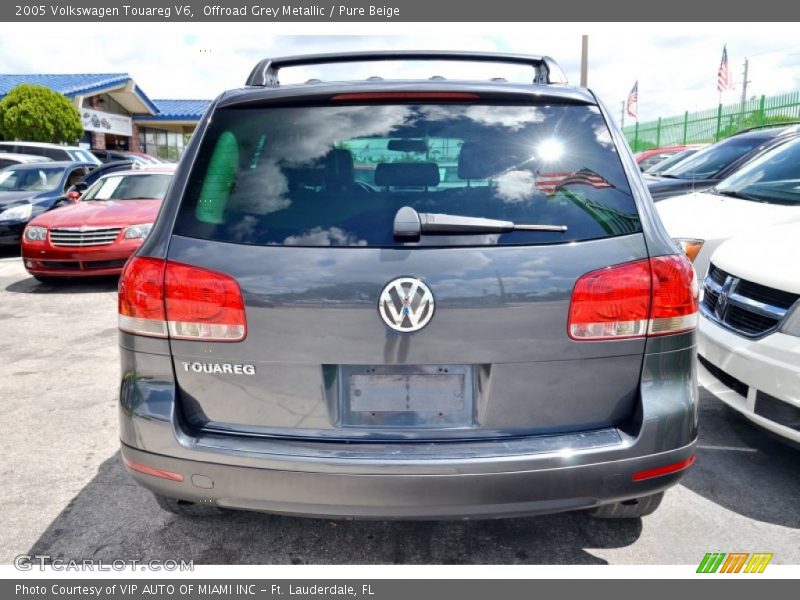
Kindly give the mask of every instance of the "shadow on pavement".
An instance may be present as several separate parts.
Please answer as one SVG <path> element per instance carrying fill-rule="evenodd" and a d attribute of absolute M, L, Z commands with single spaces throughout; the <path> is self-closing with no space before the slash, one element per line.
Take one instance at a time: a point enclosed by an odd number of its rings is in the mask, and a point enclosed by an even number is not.
<path fill-rule="evenodd" d="M 682 485 L 716 504 L 751 519 L 793 528 L 800 528 L 800 479 L 797 474 L 800 463 L 800 451 L 783 443 L 756 427 L 706 391 L 701 390 L 700 416 L 700 440 L 695 465 L 682 481 Z"/>
<path fill-rule="evenodd" d="M 101 464 L 96 476 L 68 505 L 34 545 L 29 554 L 48 554 L 54 559 L 158 559 L 193 560 L 198 564 L 453 564 L 480 562 L 484 564 L 606 564 L 583 548 L 615 548 L 633 544 L 641 534 L 642 520 L 607 522 L 595 520 L 580 512 L 531 518 L 460 522 L 429 521 L 419 522 L 358 521 L 336 521 L 287 517 L 255 513 L 234 512 L 209 519 L 191 519 L 174 516 L 161 510 L 150 494 L 132 481 L 121 465 L 118 453 Z"/>
<path fill-rule="evenodd" d="M 31 277 L 9 284 L 4 290 L 13 293 L 42 294 L 65 294 L 88 293 L 117 292 L 118 277 L 67 278 L 62 281 L 48 282 L 40 282 Z"/>

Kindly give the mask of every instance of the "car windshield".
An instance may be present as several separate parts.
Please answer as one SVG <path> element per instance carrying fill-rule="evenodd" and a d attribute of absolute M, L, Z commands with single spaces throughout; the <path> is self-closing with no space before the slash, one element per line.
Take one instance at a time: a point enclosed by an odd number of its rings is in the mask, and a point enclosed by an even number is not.
<path fill-rule="evenodd" d="M 99 180 L 88 190 L 80 200 L 84 201 L 126 200 L 147 199 L 163 199 L 172 177 L 170 174 L 159 174 L 152 173 L 148 174 L 110 175 Z"/>
<path fill-rule="evenodd" d="M 435 213 L 510 221 L 515 223 L 566 226 L 566 232 L 516 231 L 504 234 L 423 236 L 420 245 L 474 245 L 554 243 L 627 234 L 641 230 L 637 209 L 611 135 L 597 107 L 553 104 L 547 106 L 382 104 L 220 110 L 213 119 L 193 168 L 175 231 L 181 235 L 247 244 L 317 246 L 398 246 L 409 242 L 393 238 L 393 222 L 400 208 L 409 207 L 420 213 Z"/>
<path fill-rule="evenodd" d="M 0 171 L 0 192 L 26 191 L 37 192 L 42 192 L 53 191 L 59 187 L 64 171 L 64 167 L 56 167 L 50 168 L 44 167 L 40 167 L 18 166 L 20 167 L 10 167 Z"/>
<path fill-rule="evenodd" d="M 83 150 L 75 150 L 70 152 L 74 160 L 79 161 L 90 163 L 93 163 L 97 161 L 96 157 L 91 154 L 87 151 Z"/>
<path fill-rule="evenodd" d="M 760 136 L 735 136 L 712 145 L 699 151 L 691 157 L 662 173 L 664 177 L 684 179 L 713 179 L 717 173 L 767 140 Z"/>
<path fill-rule="evenodd" d="M 764 154 L 718 184 L 715 189 L 716 192 L 744 199 L 779 204 L 800 205 L 800 137 Z"/>
<path fill-rule="evenodd" d="M 684 160 L 696 153 L 699 149 L 688 149 L 677 153 L 652 165 L 644 170 L 645 173 L 656 175 L 662 174 Z"/>

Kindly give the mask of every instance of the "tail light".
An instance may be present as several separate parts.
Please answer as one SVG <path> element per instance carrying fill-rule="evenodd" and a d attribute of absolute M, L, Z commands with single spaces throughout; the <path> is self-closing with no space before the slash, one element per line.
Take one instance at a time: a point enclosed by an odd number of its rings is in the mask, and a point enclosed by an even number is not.
<path fill-rule="evenodd" d="M 178 263 L 167 262 L 165 292 L 166 312 L 170 337 L 180 339 L 201 339 L 223 341 L 239 341 L 245 338 L 246 324 L 243 298 L 237 282 L 228 275 Z"/>
<path fill-rule="evenodd" d="M 696 327 L 698 306 L 697 302 L 698 286 L 693 268 L 685 257 L 676 255 L 651 258 L 618 265 L 585 274 L 575 284 L 572 295 L 568 323 L 568 335 L 578 341 L 634 338 L 673 334 L 692 330 Z"/>
<path fill-rule="evenodd" d="M 167 337 L 167 327 L 163 293 L 163 286 L 166 261 L 159 259 L 133 257 L 126 263 L 119 281 L 118 308 L 118 321 L 120 330 L 137 334 L 158 337 Z"/>
<path fill-rule="evenodd" d="M 133 257 L 126 265 L 120 278 L 119 291 L 119 330 L 141 335 L 179 339 L 214 341 L 241 341 L 246 335 L 246 323 L 243 298 L 237 282 L 227 274 L 160 259 Z"/>
<path fill-rule="evenodd" d="M 698 284 L 694 269 L 686 256 L 672 255 L 650 259 L 652 275 L 653 295 L 652 309 L 648 331 L 648 335 L 662 335 L 678 333 L 696 329 L 698 317 Z"/>

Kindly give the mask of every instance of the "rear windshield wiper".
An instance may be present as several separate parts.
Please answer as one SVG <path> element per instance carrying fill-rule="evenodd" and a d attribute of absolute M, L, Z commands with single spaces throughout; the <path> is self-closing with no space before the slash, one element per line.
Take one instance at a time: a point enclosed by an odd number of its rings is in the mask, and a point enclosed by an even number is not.
<path fill-rule="evenodd" d="M 522 224 L 516 224 L 510 221 L 445 214 L 429 213 L 418 213 L 414 208 L 406 206 L 399 209 L 395 216 L 393 232 L 396 238 L 408 238 L 417 239 L 422 235 L 463 235 L 476 234 L 507 233 L 515 231 L 530 231 L 564 233 L 568 230 L 566 225 Z"/>

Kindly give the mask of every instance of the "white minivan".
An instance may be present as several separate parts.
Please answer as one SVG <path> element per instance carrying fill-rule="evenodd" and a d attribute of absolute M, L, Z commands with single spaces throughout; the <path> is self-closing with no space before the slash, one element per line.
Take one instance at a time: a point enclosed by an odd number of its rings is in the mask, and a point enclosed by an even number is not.
<path fill-rule="evenodd" d="M 698 381 L 714 395 L 758 425 L 786 439 L 800 444 L 800 270 L 797 265 L 800 254 L 800 224 L 762 228 L 754 227 L 751 233 L 726 241 L 714 252 L 702 289 L 698 347 Z"/>

